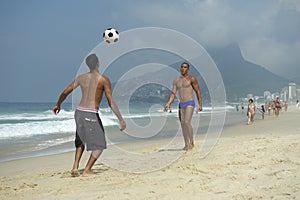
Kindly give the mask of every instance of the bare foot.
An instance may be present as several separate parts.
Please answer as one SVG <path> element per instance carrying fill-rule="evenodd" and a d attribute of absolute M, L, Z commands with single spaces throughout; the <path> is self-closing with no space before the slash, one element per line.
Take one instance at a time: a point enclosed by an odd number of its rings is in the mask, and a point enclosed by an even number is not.
<path fill-rule="evenodd" d="M 84 177 L 98 176 L 99 175 L 91 171 L 84 171 L 82 175 Z"/>
<path fill-rule="evenodd" d="M 183 150 L 187 151 L 189 149 L 188 146 L 184 146 Z"/>
<path fill-rule="evenodd" d="M 80 174 L 78 170 L 77 169 L 73 169 L 72 171 L 71 169 L 71 175 L 72 177 L 76 177 L 80 176 Z"/>
<path fill-rule="evenodd" d="M 190 143 L 192 144 L 189 144 L 189 148 L 188 149 L 190 150 L 194 148 L 194 143 Z"/>

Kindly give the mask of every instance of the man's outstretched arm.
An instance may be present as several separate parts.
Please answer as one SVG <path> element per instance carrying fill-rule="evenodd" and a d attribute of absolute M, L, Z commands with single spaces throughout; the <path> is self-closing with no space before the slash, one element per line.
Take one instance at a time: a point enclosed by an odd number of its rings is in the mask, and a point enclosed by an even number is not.
<path fill-rule="evenodd" d="M 60 111 L 60 106 L 67 97 L 78 85 L 78 84 L 77 80 L 74 80 L 61 94 L 56 104 L 53 108 L 52 110 L 55 115 L 57 115 Z"/>
<path fill-rule="evenodd" d="M 171 92 L 170 96 L 168 101 L 164 107 L 164 111 L 168 111 L 171 104 L 174 100 L 175 98 L 175 93 L 173 92 Z"/>
<path fill-rule="evenodd" d="M 169 97 L 169 99 L 165 106 L 164 107 L 164 111 L 168 111 L 171 104 L 174 100 L 176 96 L 177 89 L 176 84 L 176 80 L 174 80 L 173 83 L 173 87 L 171 93 Z"/>

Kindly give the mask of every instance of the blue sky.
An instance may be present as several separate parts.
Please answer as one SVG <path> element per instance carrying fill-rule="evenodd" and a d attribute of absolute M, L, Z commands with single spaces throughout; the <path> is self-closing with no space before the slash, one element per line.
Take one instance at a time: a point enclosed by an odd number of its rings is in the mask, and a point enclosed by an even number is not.
<path fill-rule="evenodd" d="M 262 66 L 275 73 L 287 78 L 292 78 L 300 75 L 300 3 L 296 0 L 253 0 L 249 1 L 221 0 L 189 0 L 175 1 L 169 0 L 163 1 L 155 0 L 151 1 L 115 0 L 110 1 L 90 0 L 85 1 L 65 0 L 0 0 L 0 71 L 0 101 L 6 101 L 55 102 L 60 93 L 75 77 L 78 69 L 86 55 L 97 45 L 102 41 L 102 32 L 107 28 L 112 26 L 117 28 L 120 32 L 139 27 L 146 27 L 153 26 L 173 29 L 185 33 L 207 47 L 220 48 L 234 42 L 238 43 L 245 59 Z"/>

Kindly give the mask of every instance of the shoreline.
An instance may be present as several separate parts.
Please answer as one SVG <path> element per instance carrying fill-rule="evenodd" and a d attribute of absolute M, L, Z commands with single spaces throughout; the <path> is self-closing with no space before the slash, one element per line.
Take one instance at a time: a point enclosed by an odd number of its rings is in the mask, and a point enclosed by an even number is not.
<path fill-rule="evenodd" d="M 1 155 L 0 163 L 21 159 L 51 155 L 61 154 L 62 153 L 73 152 L 75 148 L 74 145 L 74 141 L 68 142 L 53 146 L 43 149 L 34 151 L 8 155 Z M 124 134 L 120 132 L 116 126 L 112 127 L 105 127 L 107 135 L 106 136 L 108 141 L 108 145 L 112 145 L 126 143 L 140 142 L 139 139 L 135 140 L 129 137 L 124 137 Z M 169 116 L 167 124 L 163 130 L 161 130 L 161 136 L 156 135 L 156 138 L 153 140 L 159 140 L 167 138 L 174 137 L 173 132 L 177 132 L 179 125 L 178 116 Z M 201 137 L 201 135 L 206 134 L 207 129 L 207 125 L 209 122 L 209 118 L 210 114 L 205 113 L 205 114 L 195 115 L 200 121 L 199 128 L 197 128 L 197 134 L 195 134 L 195 137 Z M 240 124 L 238 117 L 241 113 L 237 113 L 234 111 L 227 111 L 226 114 L 229 113 L 230 116 L 234 118 L 229 120 L 227 118 L 223 128 L 226 129 L 236 125 Z M 152 140 L 151 136 L 148 140 Z M 5 151 L 10 152 L 6 148 Z M 145 140 L 140 140 L 143 141 Z"/>
<path fill-rule="evenodd" d="M 0 163 L 0 176 L 2 184 L 0 190 L 0 197 L 4 199 L 61 199 L 65 200 L 73 198 L 96 199 L 199 199 L 247 199 L 295 199 L 300 198 L 300 160 L 299 156 L 300 148 L 300 129 L 299 124 L 300 109 L 290 109 L 287 113 L 283 111 L 278 118 L 274 116 L 266 116 L 264 120 L 256 120 L 253 125 L 241 124 L 224 129 L 212 151 L 204 159 L 199 159 L 199 154 L 205 137 L 197 137 L 194 150 L 185 152 L 180 150 L 183 146 L 183 140 L 181 136 L 172 140 L 173 146 L 168 138 L 155 141 L 146 141 L 128 144 L 113 145 L 125 151 L 121 154 L 110 147 L 104 152 L 96 163 L 94 169 L 100 175 L 93 177 L 81 177 L 74 178 L 70 176 L 70 170 L 73 162 L 74 152 L 22 159 Z M 89 154 L 85 151 L 80 167 L 80 171 L 85 164 Z M 137 161 L 135 156 L 147 159 Z M 162 162 L 171 159 L 167 164 Z M 130 157 L 124 153 L 130 153 Z"/>
<path fill-rule="evenodd" d="M 74 152 L 75 149 L 74 144 L 74 140 L 69 142 L 54 146 L 48 148 L 32 152 L 28 152 L 23 154 L 18 155 L 14 155 L 6 158 L 5 159 L 0 161 L 0 165 L 2 163 L 19 160 L 38 157 L 57 155 L 66 153 L 70 153 Z M 219 135 L 222 136 L 225 132 L 224 131 L 233 127 L 237 127 L 243 125 L 244 125 L 244 121 L 246 122 L 245 111 L 243 114 L 240 110 L 239 113 L 245 120 L 236 121 L 237 120 L 230 120 L 226 117 L 223 129 L 221 134 Z M 108 142 L 108 146 L 111 145 L 117 145 L 115 144 L 126 145 L 131 145 L 135 143 L 144 142 L 148 140 L 146 139 L 147 140 L 135 141 L 125 141 L 119 142 L 119 141 L 115 143 L 113 142 L 110 144 Z M 197 131 L 199 132 L 195 134 L 195 140 L 204 137 L 206 133 L 207 129 L 207 127 L 202 127 L 202 129 Z M 108 136 L 107 135 L 108 139 L 113 139 L 119 134 L 123 134 L 115 129 L 117 128 L 110 128 L 110 130 L 106 131 L 108 134 L 113 133 L 113 138 L 109 138 L 112 136 Z M 177 117 L 173 117 L 175 118 L 175 122 L 173 121 L 168 127 L 166 131 L 169 133 L 172 132 L 177 131 L 177 130 L 169 128 L 172 126 L 176 126 L 176 124 L 179 126 Z M 173 137 L 175 137 L 171 135 L 165 137 L 153 139 L 149 139 L 150 143 L 152 141 L 167 140 Z M 256 115 L 255 123 L 261 121 L 261 114 L 259 113 L 260 114 Z M 267 116 L 266 119 L 276 117 L 271 115 L 272 116 Z M 179 136 L 175 136 L 180 138 L 183 136 L 181 135 Z M 235 119 L 238 115 L 234 115 Z M 235 113 L 235 110 L 230 112 Z M 201 122 L 205 124 L 207 120 L 205 122 Z"/>

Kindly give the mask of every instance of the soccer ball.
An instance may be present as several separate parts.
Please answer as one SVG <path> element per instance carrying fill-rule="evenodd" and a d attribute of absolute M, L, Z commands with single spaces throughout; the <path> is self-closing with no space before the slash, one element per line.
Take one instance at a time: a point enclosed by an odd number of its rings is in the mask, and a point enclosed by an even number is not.
<path fill-rule="evenodd" d="M 109 28 L 103 33 L 103 37 L 104 41 L 105 41 L 110 44 L 112 44 L 116 43 L 119 39 L 119 34 L 117 30 L 113 28 Z"/>

